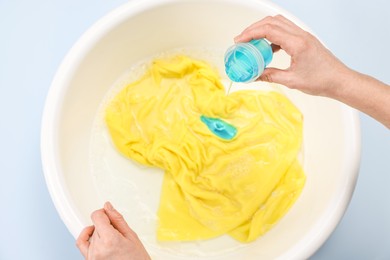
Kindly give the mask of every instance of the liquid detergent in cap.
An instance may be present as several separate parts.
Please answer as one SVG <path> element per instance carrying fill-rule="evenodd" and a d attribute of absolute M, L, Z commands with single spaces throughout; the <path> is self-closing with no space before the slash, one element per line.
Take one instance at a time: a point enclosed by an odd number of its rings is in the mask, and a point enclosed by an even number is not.
<path fill-rule="evenodd" d="M 225 62 L 225 69 L 226 73 L 231 80 L 235 82 L 249 83 L 255 81 L 263 72 L 265 68 L 272 60 L 273 54 L 272 49 L 269 43 L 264 39 L 256 39 L 246 43 L 238 43 L 232 46 L 226 51 L 224 60 Z"/>

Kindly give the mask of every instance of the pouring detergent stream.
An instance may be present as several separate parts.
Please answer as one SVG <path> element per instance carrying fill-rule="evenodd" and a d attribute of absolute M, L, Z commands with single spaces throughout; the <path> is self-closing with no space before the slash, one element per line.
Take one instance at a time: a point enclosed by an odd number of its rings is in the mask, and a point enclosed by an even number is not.
<path fill-rule="evenodd" d="M 228 92 L 229 94 L 232 83 L 233 82 L 249 83 L 255 81 L 263 72 L 266 66 L 272 61 L 273 55 L 272 49 L 269 43 L 264 39 L 256 39 L 246 43 L 238 43 L 228 48 L 224 58 L 225 64 L 225 71 L 231 81 Z M 202 115 L 200 118 L 202 122 L 206 124 L 206 125 L 212 133 L 221 138 L 227 140 L 232 140 L 238 132 L 236 127 L 220 119 L 208 117 Z"/>

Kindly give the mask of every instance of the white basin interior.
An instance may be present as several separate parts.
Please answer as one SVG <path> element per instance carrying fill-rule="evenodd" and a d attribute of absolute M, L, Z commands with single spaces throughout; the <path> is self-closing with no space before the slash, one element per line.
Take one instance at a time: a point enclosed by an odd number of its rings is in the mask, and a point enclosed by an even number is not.
<path fill-rule="evenodd" d="M 333 230 L 342 216 L 352 195 L 358 172 L 360 149 L 359 125 L 356 112 L 340 103 L 325 98 L 309 96 L 299 92 L 283 88 L 284 93 L 300 108 L 304 116 L 304 131 L 303 164 L 308 179 L 301 197 L 284 218 L 268 233 L 251 244 L 239 246 L 227 238 L 193 244 L 159 243 L 148 237 L 148 228 L 143 226 L 150 222 L 153 227 L 153 219 L 137 224 L 140 219 L 136 216 L 142 209 L 125 208 L 128 201 L 131 205 L 132 196 L 140 197 L 147 212 L 157 207 L 159 186 L 162 175 L 158 171 L 141 175 L 141 169 L 119 155 L 113 148 L 102 162 L 121 180 L 135 178 L 135 182 L 150 182 L 149 186 L 125 190 L 120 182 L 109 182 L 106 188 L 114 191 L 110 194 L 101 190 L 96 180 L 90 155 L 91 139 L 95 117 L 102 101 L 114 82 L 137 62 L 160 53 L 179 48 L 203 47 L 225 49 L 233 43 L 233 37 L 250 24 L 268 15 L 283 14 L 303 27 L 302 23 L 285 11 L 266 1 L 232 1 L 203 0 L 193 1 L 132 1 L 116 10 L 95 24 L 78 42 L 69 53 L 57 73 L 48 96 L 42 126 L 42 155 L 46 181 L 57 210 L 71 233 L 76 237 L 84 226 L 90 223 L 90 212 L 102 207 L 104 201 L 108 199 L 121 210 L 130 224 L 144 241 L 146 247 L 155 259 L 194 259 L 200 256 L 207 259 L 273 259 L 277 258 L 296 259 L 307 258 L 320 246 Z M 281 52 L 274 57 L 273 65 L 285 67 L 288 63 L 288 57 Z M 126 170 L 127 165 L 130 171 L 135 171 L 134 176 Z M 128 196 L 118 197 L 121 193 Z"/>

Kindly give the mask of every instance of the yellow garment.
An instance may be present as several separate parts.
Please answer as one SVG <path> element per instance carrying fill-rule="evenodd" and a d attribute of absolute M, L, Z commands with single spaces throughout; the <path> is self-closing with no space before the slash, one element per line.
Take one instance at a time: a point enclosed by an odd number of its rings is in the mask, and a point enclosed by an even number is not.
<path fill-rule="evenodd" d="M 242 242 L 252 241 L 270 229 L 287 211 L 297 198 L 304 186 L 305 176 L 297 159 L 302 140 L 302 115 L 286 97 L 279 93 L 243 90 L 226 95 L 218 75 L 208 64 L 182 56 L 177 56 L 170 59 L 154 61 L 151 67 L 142 78 L 130 84 L 115 97 L 106 109 L 106 122 L 115 145 L 122 154 L 142 164 L 163 168 L 165 172 L 158 214 L 159 218 L 157 234 L 158 239 L 164 241 L 183 241 L 205 239 L 227 234 Z M 201 115 L 220 119 L 238 128 L 237 135 L 230 141 L 222 139 L 213 134 L 200 119 Z"/>

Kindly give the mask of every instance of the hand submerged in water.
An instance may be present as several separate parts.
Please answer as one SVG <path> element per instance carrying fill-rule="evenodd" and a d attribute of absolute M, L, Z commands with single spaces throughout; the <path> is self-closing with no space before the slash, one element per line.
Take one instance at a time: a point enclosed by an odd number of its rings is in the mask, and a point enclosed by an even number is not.
<path fill-rule="evenodd" d="M 92 259 L 96 260 L 101 259 L 120 260 L 124 259 L 131 260 L 149 260 L 151 259 L 135 232 L 130 228 L 120 213 L 108 202 L 106 202 L 103 209 L 99 209 L 92 213 L 91 218 L 94 225 L 84 228 L 80 234 L 76 242 L 79 249 L 85 259 Z"/>

